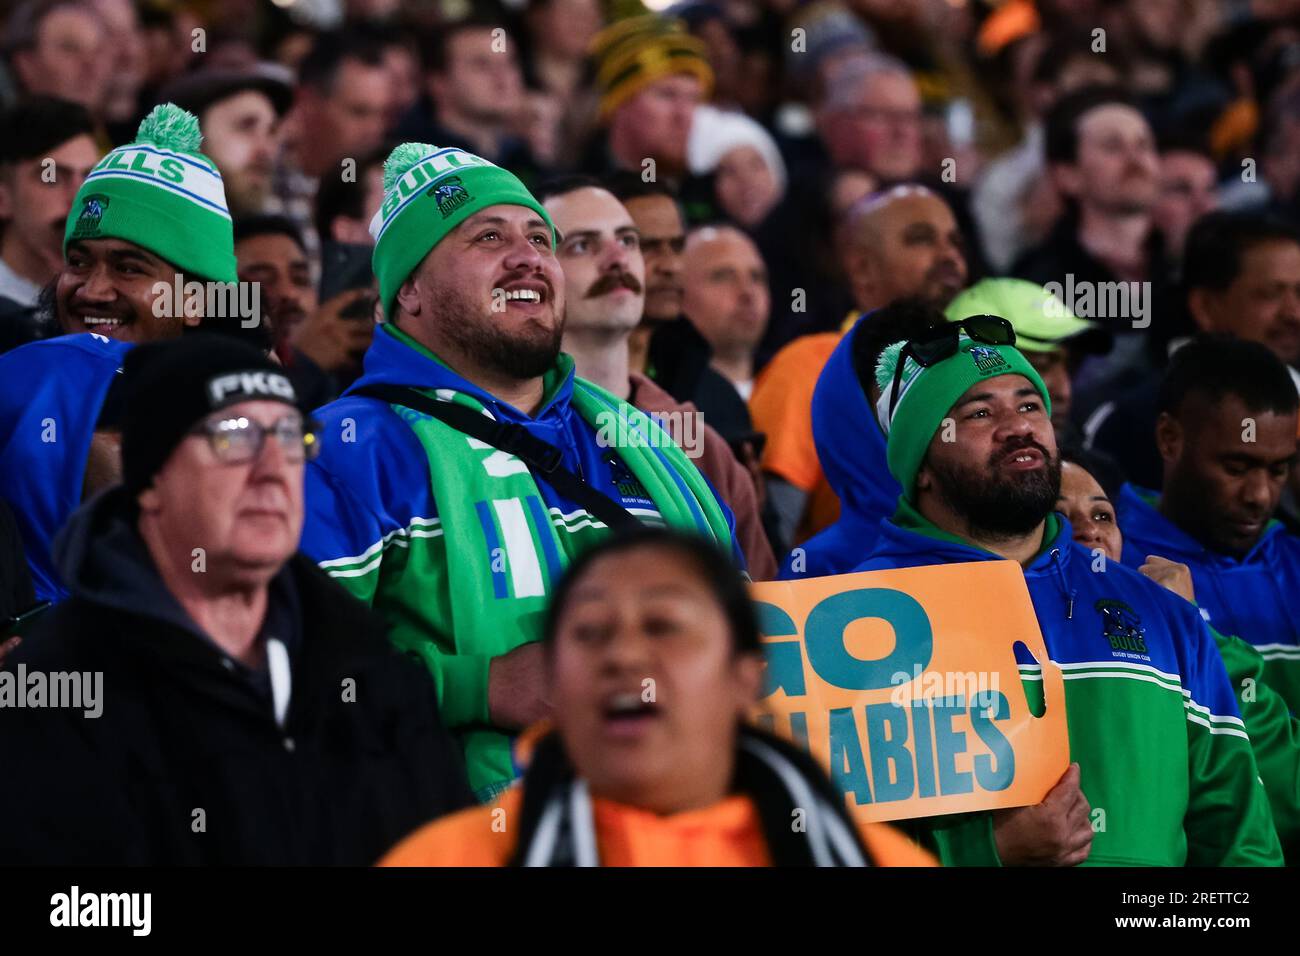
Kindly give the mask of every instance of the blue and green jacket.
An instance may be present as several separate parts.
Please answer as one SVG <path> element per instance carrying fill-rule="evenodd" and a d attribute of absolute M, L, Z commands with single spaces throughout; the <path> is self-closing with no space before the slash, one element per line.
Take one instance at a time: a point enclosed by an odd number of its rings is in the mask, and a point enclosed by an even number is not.
<path fill-rule="evenodd" d="M 1118 516 L 1124 538 L 1123 563 L 1138 568 L 1152 554 L 1188 565 L 1192 575 L 1197 604 L 1207 622 L 1220 633 L 1234 635 L 1253 644 L 1265 661 L 1265 679 L 1287 702 L 1293 712 L 1300 712 L 1300 539 L 1288 533 L 1280 522 L 1272 521 L 1253 548 L 1240 558 L 1210 550 L 1158 511 L 1158 494 L 1126 484 L 1119 495 Z"/>
<path fill-rule="evenodd" d="M 498 598 L 514 597 L 516 567 L 535 561 L 529 549 L 515 545 L 531 538 L 528 528 L 512 526 L 486 502 L 435 502 L 431 488 L 430 459 L 412 428 L 385 402 L 351 393 L 373 384 L 412 386 L 423 390 L 450 389 L 472 395 L 498 419 L 515 423 L 562 451 L 564 465 L 647 524 L 662 523 L 662 515 L 629 470 L 571 404 L 574 386 L 573 362 L 566 355 L 546 378 L 543 405 L 531 416 L 481 390 L 387 325 L 379 328 L 364 359 L 364 373 L 343 396 L 313 413 L 322 426 L 319 456 L 306 468 L 306 517 L 301 548 L 343 586 L 386 618 L 393 643 L 423 661 L 435 678 L 444 719 L 464 749 L 471 784 L 480 799 L 488 799 L 514 779 L 509 747 L 513 735 L 490 724 L 488 705 L 488 675 L 491 660 L 540 637 L 540 616 L 531 629 L 497 628 L 489 644 L 467 642 L 453 627 L 448 567 L 457 557 L 447 546 L 444 526 L 475 527 L 468 539 L 503 556 L 494 566 Z M 603 523 L 538 479 L 539 493 L 515 519 L 534 525 L 547 521 L 556 529 L 560 544 L 532 574 L 548 594 L 574 554 L 610 534 Z M 745 564 L 732 533 L 733 552 L 739 567 Z M 734 533 L 734 515 L 722 504 L 728 524 Z"/>
<path fill-rule="evenodd" d="M 1055 514 L 1048 519 L 1042 551 L 1023 572 L 1049 657 L 1063 670 L 1071 760 L 1080 764 L 1082 789 L 1091 806 L 1094 834 L 1088 865 L 1136 866 L 1229 865 L 1279 865 L 1282 857 L 1267 798 L 1219 650 L 1193 605 L 1116 562 L 1095 564 L 1092 554 L 1073 542 L 1068 521 Z M 904 501 L 893 518 L 881 523 L 878 543 L 859 571 L 1002 559 L 937 528 Z M 948 865 L 998 865 L 990 813 L 975 813 L 925 820 L 925 837 Z M 1020 653 L 1021 677 L 1028 684 L 1041 680 L 1041 665 Z"/>
<path fill-rule="evenodd" d="M 134 345 L 89 332 L 30 343 L 0 356 L 0 494 L 10 506 L 21 534 L 37 600 L 59 601 L 69 595 L 50 550 L 54 537 L 82 502 L 86 467 L 92 438 L 111 385 L 121 371 L 125 355 Z"/>

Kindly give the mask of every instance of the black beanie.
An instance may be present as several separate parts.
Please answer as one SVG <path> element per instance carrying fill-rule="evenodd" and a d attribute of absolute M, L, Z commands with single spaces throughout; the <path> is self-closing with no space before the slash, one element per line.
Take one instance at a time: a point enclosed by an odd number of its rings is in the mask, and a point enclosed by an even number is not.
<path fill-rule="evenodd" d="M 133 495 L 143 490 L 190 430 L 211 412 L 249 400 L 280 401 L 301 409 L 294 388 L 282 369 L 256 348 L 229 336 L 200 333 L 165 341 L 142 344 L 128 352 L 123 369 L 124 410 L 122 428 L 122 458 L 125 486 Z"/>

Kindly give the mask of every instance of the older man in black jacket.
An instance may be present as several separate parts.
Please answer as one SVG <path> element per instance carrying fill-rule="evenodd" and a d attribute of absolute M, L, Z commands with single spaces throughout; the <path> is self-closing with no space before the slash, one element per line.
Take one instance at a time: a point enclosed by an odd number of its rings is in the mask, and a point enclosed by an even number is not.
<path fill-rule="evenodd" d="M 56 555 L 72 596 L 48 613 L 10 660 L 9 698 L 0 686 L 0 762 L 7 780 L 0 793 L 0 861 L 40 863 L 368 864 L 417 824 L 471 803 L 462 765 L 440 720 L 434 688 L 424 669 L 391 649 L 376 618 L 296 551 L 302 523 L 303 464 L 315 440 L 287 378 L 257 350 L 232 340 L 200 335 L 133 349 L 125 364 L 124 482 L 77 511 L 56 542 Z"/>

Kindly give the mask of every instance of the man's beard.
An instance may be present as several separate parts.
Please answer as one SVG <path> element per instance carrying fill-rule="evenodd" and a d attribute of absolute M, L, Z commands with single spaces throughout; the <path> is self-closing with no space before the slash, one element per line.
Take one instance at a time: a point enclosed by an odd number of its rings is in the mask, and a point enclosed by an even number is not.
<path fill-rule="evenodd" d="M 481 365 L 513 379 L 524 380 L 538 378 L 552 369 L 560 352 L 564 321 L 557 321 L 553 329 L 546 331 L 527 322 L 513 337 L 499 322 L 494 321 L 495 313 L 488 312 L 485 319 L 481 303 L 460 293 L 441 289 L 433 298 L 433 318 L 445 338 L 457 349 Z"/>
<path fill-rule="evenodd" d="M 1059 494 L 1061 477 L 1060 459 L 1050 455 L 1044 447 L 1030 439 L 1008 443 L 994 453 L 984 467 L 979 469 L 958 464 L 948 465 L 932 461 L 928 465 L 934 476 L 936 492 L 948 507 L 966 520 L 970 532 L 976 537 L 994 540 L 1003 540 L 1022 536 L 1034 530 L 1053 510 Z M 996 467 L 1023 448 L 1036 448 L 1043 456 L 1046 466 L 1033 471 L 999 478 Z"/>

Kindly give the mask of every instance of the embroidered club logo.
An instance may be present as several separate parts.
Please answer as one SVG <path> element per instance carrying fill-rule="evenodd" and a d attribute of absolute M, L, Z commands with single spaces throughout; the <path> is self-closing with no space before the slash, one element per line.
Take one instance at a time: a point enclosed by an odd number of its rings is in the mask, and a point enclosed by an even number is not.
<path fill-rule="evenodd" d="M 637 479 L 633 473 L 617 455 L 610 453 L 604 457 L 611 471 L 611 479 L 620 495 L 625 499 L 648 501 L 652 500 L 643 484 Z"/>
<path fill-rule="evenodd" d="M 1103 636 L 1107 638 L 1113 652 L 1129 652 L 1146 655 L 1149 651 L 1145 642 L 1145 630 L 1136 611 L 1126 603 L 1118 600 L 1100 599 L 1093 606 L 1102 615 L 1103 629 Z"/>
<path fill-rule="evenodd" d="M 457 208 L 469 201 L 471 197 L 463 185 L 460 177 L 453 176 L 448 178 L 433 188 L 430 193 L 435 200 L 445 219 Z"/>
<path fill-rule="evenodd" d="M 74 225 L 73 238 L 98 235 L 100 230 L 101 220 L 110 202 L 109 196 L 101 194 L 92 194 L 85 197 L 83 201 L 83 208 Z"/>
<path fill-rule="evenodd" d="M 982 373 L 987 374 L 1004 372 L 1010 370 L 1010 365 L 997 349 L 976 344 L 969 350 L 977 369 Z"/>

